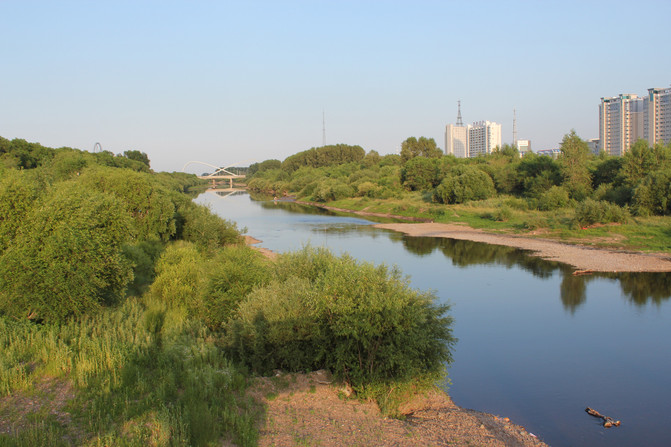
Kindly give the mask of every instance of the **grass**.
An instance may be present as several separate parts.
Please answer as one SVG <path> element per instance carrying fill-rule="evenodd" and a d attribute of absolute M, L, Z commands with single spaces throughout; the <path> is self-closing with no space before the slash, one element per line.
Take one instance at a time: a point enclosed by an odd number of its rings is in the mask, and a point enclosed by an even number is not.
<path fill-rule="evenodd" d="M 122 307 L 108 310 L 97 316 L 61 325 L 45 326 L 0 319 L 0 413 L 4 425 L 11 433 L 0 435 L 0 446 L 27 445 L 208 445 L 229 437 L 238 445 L 255 445 L 258 435 L 254 425 L 261 410 L 245 398 L 246 378 L 215 346 L 213 334 L 202 324 L 186 318 L 181 311 L 130 298 Z M 59 406 L 47 407 L 53 389 L 45 391 L 36 385 L 46 380 L 70 385 L 73 394 Z M 32 413 L 7 410 L 28 399 L 36 410 Z M 164 318 L 160 328 L 147 323 L 156 312 L 163 312 Z M 46 411 L 62 416 L 54 419 Z"/>

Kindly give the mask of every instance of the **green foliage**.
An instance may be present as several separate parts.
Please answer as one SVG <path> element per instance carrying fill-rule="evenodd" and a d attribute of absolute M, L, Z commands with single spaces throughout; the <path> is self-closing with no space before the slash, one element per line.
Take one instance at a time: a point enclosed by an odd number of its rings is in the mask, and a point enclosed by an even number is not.
<path fill-rule="evenodd" d="M 177 213 L 178 227 L 177 238 L 196 244 L 202 250 L 214 250 L 227 245 L 240 243 L 240 232 L 238 231 L 236 223 L 222 219 L 213 213 L 205 206 L 198 204 L 189 201 L 180 205 Z"/>
<path fill-rule="evenodd" d="M 150 288 L 151 295 L 158 300 L 172 306 L 180 307 L 188 310 L 192 313 L 200 314 L 200 296 L 205 287 L 207 270 L 207 257 L 192 243 L 181 241 L 168 245 L 155 266 L 156 276 Z"/>
<path fill-rule="evenodd" d="M 311 194 L 313 199 L 318 202 L 326 202 L 354 196 L 354 188 L 339 179 L 332 178 L 328 178 L 321 181 L 316 184 Z"/>
<path fill-rule="evenodd" d="M 361 162 L 365 156 L 365 150 L 359 146 L 352 146 L 344 144 L 338 144 L 336 145 L 330 145 L 317 148 L 312 148 L 306 151 L 300 152 L 285 159 L 282 163 L 282 169 L 288 172 L 292 172 L 304 166 L 315 167 L 329 166 L 353 162 Z"/>
<path fill-rule="evenodd" d="M 147 445 L 200 446 L 219 444 L 224 437 L 241 446 L 255 446 L 258 434 L 255 428 L 256 410 L 245 401 L 245 378 L 215 345 L 212 332 L 196 321 L 185 319 L 175 309 L 155 303 L 142 304 L 136 300 L 128 300 L 124 305 L 104 312 L 94 318 L 83 318 L 58 325 L 37 325 L 0 318 L 0 395 L 5 395 L 28 388 L 32 382 L 74 384 L 76 395 L 66 408 L 73 417 L 66 425 L 40 416 L 35 422 L 24 418 L 9 422 L 16 428 L 13 433 L 0 435 L 0 445 Z M 37 401 L 48 398 L 33 394 L 30 399 Z"/>
<path fill-rule="evenodd" d="M 116 302 L 131 279 L 131 267 L 121 253 L 121 246 L 132 235 L 131 224 L 119 200 L 112 196 L 88 188 L 78 183 L 64 182 L 55 187 L 27 214 L 25 222 L 0 258 L 0 312 L 19 318 L 35 318 L 52 321 L 60 321 L 72 315 L 81 315 L 98 310 L 101 305 Z"/>
<path fill-rule="evenodd" d="M 492 197 L 496 194 L 494 184 L 490 176 L 476 167 L 464 165 L 455 166 L 450 175 L 444 179 L 434 192 L 434 197 L 437 202 L 448 204 L 462 203 L 472 200 L 480 200 Z"/>
<path fill-rule="evenodd" d="M 237 309 L 239 304 L 253 288 L 267 284 L 271 277 L 271 273 L 268 261 L 257 251 L 245 246 L 229 246 L 219 251 L 209 264 L 206 283 L 200 297 L 202 302 L 198 316 L 211 328 L 220 329 Z"/>
<path fill-rule="evenodd" d="M 590 157 L 590 152 L 587 143 L 580 139 L 573 129 L 569 134 L 565 135 L 560 145 L 561 155 L 559 159 L 563 180 L 563 185 L 569 193 L 570 197 L 576 200 L 582 200 L 588 196 L 591 192 L 592 180 L 588 165 L 588 161 Z"/>
<path fill-rule="evenodd" d="M 574 220 L 579 227 L 584 227 L 598 223 L 602 224 L 614 222 L 623 223 L 627 221 L 628 217 L 628 213 L 622 208 L 614 204 L 604 201 L 597 201 L 590 199 L 586 199 L 576 207 Z"/>
<path fill-rule="evenodd" d="M 155 265 L 165 247 L 164 244 L 158 241 L 142 241 L 132 245 L 124 245 L 122 248 L 123 254 L 131 264 L 133 269 L 133 280 L 128 286 L 127 295 L 141 296 L 153 281 L 155 276 Z"/>
<path fill-rule="evenodd" d="M 409 137 L 402 143 L 400 157 L 403 164 L 416 157 L 437 158 L 442 157 L 443 153 L 437 146 L 435 140 L 432 138 L 421 137 L 418 139 L 414 137 Z"/>
<path fill-rule="evenodd" d="M 40 186 L 33 176 L 26 171 L 9 170 L 2 174 L 0 181 L 0 255 L 5 250 L 10 243 L 15 237 L 19 228 L 25 224 L 25 218 L 40 194 Z"/>
<path fill-rule="evenodd" d="M 425 191 L 433 189 L 439 182 L 438 160 L 424 157 L 415 157 L 406 162 L 401 172 L 401 181 L 405 188 L 414 191 Z"/>
<path fill-rule="evenodd" d="M 175 217 L 175 206 L 171 199 L 171 195 L 149 174 L 123 169 L 118 169 L 103 167 L 93 167 L 85 171 L 81 176 L 80 183 L 104 193 L 112 194 L 119 199 L 125 208 L 125 213 L 132 217 L 136 227 L 137 237 L 141 240 L 156 239 L 166 241 L 174 235 L 176 230 Z"/>
<path fill-rule="evenodd" d="M 519 181 L 518 189 L 527 197 L 538 197 L 545 191 L 553 186 L 559 186 L 562 178 L 560 172 L 560 167 L 554 159 L 548 156 L 539 156 L 535 154 L 527 154 L 520 162 L 517 166 L 517 170 Z"/>
<path fill-rule="evenodd" d="M 647 215 L 651 214 L 658 215 L 671 215 L 671 169 L 652 171 L 639 183 L 634 192 L 632 206 L 637 215 Z"/>
<path fill-rule="evenodd" d="M 131 160 L 134 160 L 146 165 L 147 168 L 150 168 L 150 161 L 148 156 L 146 153 L 135 150 L 128 150 L 123 153 L 123 156 Z"/>
<path fill-rule="evenodd" d="M 250 165 L 247 173 L 248 179 L 254 176 L 258 173 L 262 173 L 268 170 L 281 169 L 282 162 L 278 160 L 274 159 L 270 159 L 259 163 L 254 163 Z"/>
<path fill-rule="evenodd" d="M 558 186 L 551 186 L 548 190 L 541 194 L 537 203 L 538 209 L 544 211 L 549 211 L 565 207 L 569 202 L 569 196 L 568 192 L 565 188 Z"/>
<path fill-rule="evenodd" d="M 267 373 L 276 368 L 294 371 L 328 368 L 339 378 L 347 381 L 362 393 L 372 385 L 426 379 L 435 380 L 443 376 L 445 362 L 451 362 L 451 347 L 455 341 L 451 332 L 452 319 L 444 315 L 449 307 L 435 304 L 435 296 L 411 289 L 396 269 L 357 262 L 347 255 L 337 257 L 325 250 L 307 247 L 300 252 L 283 255 L 278 259 L 274 279 L 267 286 L 254 289 L 240 305 L 236 318 L 231 322 L 228 337 L 228 346 L 238 359 L 259 372 Z"/>

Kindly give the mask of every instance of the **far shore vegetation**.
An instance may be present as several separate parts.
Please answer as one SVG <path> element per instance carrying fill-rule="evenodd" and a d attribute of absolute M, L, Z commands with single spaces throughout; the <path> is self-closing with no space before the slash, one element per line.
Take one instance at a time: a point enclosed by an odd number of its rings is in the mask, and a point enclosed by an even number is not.
<path fill-rule="evenodd" d="M 54 149 L 21 140 L 0 139 L 0 446 L 117 446 L 161 446 L 256 445 L 265 409 L 246 392 L 256 376 L 324 369 L 353 390 L 355 398 L 375 400 L 386 415 L 395 415 L 400 403 L 411 394 L 444 382 L 455 341 L 448 306 L 437 303 L 434 294 L 410 288 L 408 279 L 394 267 L 359 262 L 346 255 L 337 256 L 324 249 L 310 247 L 270 260 L 243 244 L 242 230 L 191 200 L 204 183 L 192 174 L 152 172 L 148 155 L 138 151 L 89 153 L 69 148 Z"/>
<path fill-rule="evenodd" d="M 284 160 L 268 160 L 249 166 L 247 185 L 250 192 L 282 196 L 295 196 L 296 200 L 356 211 L 411 217 L 446 223 L 464 223 L 476 228 L 606 247 L 655 252 L 671 252 L 671 144 L 650 146 L 641 139 L 622 157 L 591 154 L 586 143 L 572 131 L 563 137 L 560 147 L 561 153 L 557 158 L 529 153 L 521 157 L 516 148 L 506 145 L 489 155 L 466 159 L 443 155 L 433 139 L 410 137 L 403 142 L 400 154 L 381 155 L 374 151 L 367 152 L 359 146 L 335 145 L 313 148 L 293 155 Z"/>

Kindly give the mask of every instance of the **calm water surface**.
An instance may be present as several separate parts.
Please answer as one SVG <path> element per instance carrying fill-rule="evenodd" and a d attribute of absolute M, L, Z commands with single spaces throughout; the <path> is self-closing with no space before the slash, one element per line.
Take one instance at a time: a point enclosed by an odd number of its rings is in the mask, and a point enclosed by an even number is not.
<path fill-rule="evenodd" d="M 289 203 L 253 200 L 246 194 L 223 198 L 209 191 L 196 200 L 209 205 L 213 211 L 247 229 L 247 234 L 264 241 L 259 245 L 278 252 L 293 251 L 307 244 L 326 246 L 339 253 L 346 252 L 363 261 L 398 265 L 411 279 L 414 288 L 435 290 L 438 300 L 451 303 L 458 341 L 450 374 L 449 394 L 458 405 L 508 417 L 553 446 L 671 446 L 671 274 L 633 274 L 573 276 L 571 268 L 561 264 L 542 261 L 513 248 L 446 239 L 409 237 L 396 233 L 372 228 L 369 220 L 338 215 Z M 598 420 L 583 412 L 587 405 L 623 422 L 619 428 L 603 429 Z"/>

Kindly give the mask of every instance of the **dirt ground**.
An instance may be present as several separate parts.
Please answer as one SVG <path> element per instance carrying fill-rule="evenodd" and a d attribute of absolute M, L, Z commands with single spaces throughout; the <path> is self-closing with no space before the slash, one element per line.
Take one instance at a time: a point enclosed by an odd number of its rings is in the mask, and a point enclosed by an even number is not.
<path fill-rule="evenodd" d="M 532 251 L 534 255 L 548 260 L 560 262 L 571 265 L 580 270 L 599 272 L 671 272 L 671 257 L 667 254 L 652 254 L 609 250 L 570 244 L 544 239 L 530 238 L 519 236 L 489 233 L 463 225 L 434 223 L 393 223 L 391 224 L 378 224 L 374 227 L 401 232 L 413 236 L 439 237 L 473 241 L 514 247 Z"/>
<path fill-rule="evenodd" d="M 279 374 L 275 377 L 257 379 L 251 394 L 266 406 L 265 421 L 260 430 L 259 446 L 320 446 L 324 447 L 347 446 L 499 446 L 526 447 L 546 445 L 534 435 L 504 418 L 457 407 L 443 391 L 435 390 L 423 396 L 418 396 L 400 409 L 406 416 L 404 420 L 383 417 L 375 403 L 345 397 L 345 391 L 331 381 L 329 374 L 323 370 L 307 374 Z"/>

